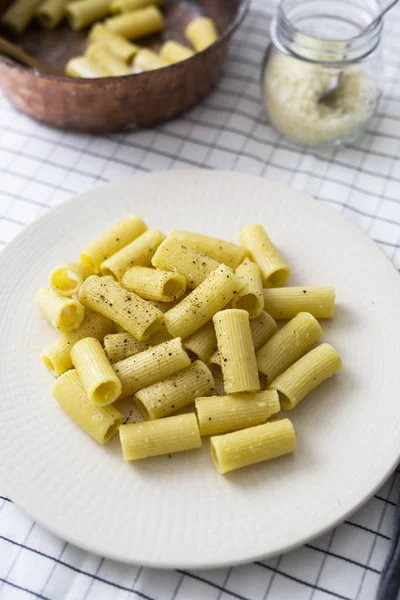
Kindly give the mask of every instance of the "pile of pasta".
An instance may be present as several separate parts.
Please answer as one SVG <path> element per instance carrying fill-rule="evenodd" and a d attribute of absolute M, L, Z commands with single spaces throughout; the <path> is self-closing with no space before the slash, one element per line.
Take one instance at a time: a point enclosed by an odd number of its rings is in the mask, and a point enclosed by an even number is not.
<path fill-rule="evenodd" d="M 335 306 L 335 290 L 331 287 L 283 287 L 291 271 L 261 225 L 246 226 L 239 235 L 240 245 L 186 231 L 172 231 L 167 237 L 157 228 L 148 228 L 138 216 L 127 216 L 82 250 L 79 261 L 58 266 L 50 273 L 49 286 L 38 291 L 35 301 L 45 317 L 62 334 L 42 354 L 43 362 L 57 378 L 52 391 L 54 397 L 70 417 L 100 444 L 106 443 L 119 431 L 123 456 L 126 461 L 200 448 L 203 436 L 211 436 L 211 452 L 216 468 L 222 473 L 293 452 L 296 444 L 294 428 L 290 420 L 277 415 L 281 410 L 290 411 L 309 393 L 341 368 L 341 357 L 331 345 L 324 343 L 311 349 L 323 333 L 317 318 L 333 318 Z M 132 398 L 145 421 L 127 424 L 118 407 L 119 399 Z M 215 389 L 218 379 L 224 385 L 219 395 Z M 279 330 L 275 319 L 288 321 Z M 186 411 L 194 402 L 194 411 Z"/>
<path fill-rule="evenodd" d="M 136 73 L 163 68 L 189 58 L 213 44 L 218 38 L 218 32 L 212 19 L 204 16 L 193 19 L 186 28 L 185 34 L 191 48 L 172 40 L 168 40 L 163 44 L 159 54 L 147 48 L 142 48 L 131 42 L 161 32 L 164 27 L 164 19 L 159 7 L 165 0 L 14 0 L 4 14 L 1 20 L 2 25 L 16 33 L 22 33 L 34 17 L 42 27 L 54 29 L 67 17 L 70 27 L 74 30 L 80 30 L 100 21 L 90 29 L 88 36 L 88 45 L 85 55 L 76 57 L 70 60 L 65 67 L 66 75 L 89 78 L 130 75 Z"/>

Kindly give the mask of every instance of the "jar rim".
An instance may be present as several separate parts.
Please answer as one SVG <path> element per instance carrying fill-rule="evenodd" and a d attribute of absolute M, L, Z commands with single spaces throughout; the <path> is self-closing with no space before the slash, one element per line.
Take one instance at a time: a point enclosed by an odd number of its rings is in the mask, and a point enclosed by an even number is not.
<path fill-rule="evenodd" d="M 284 47 L 288 52 L 312 63 L 346 64 L 364 58 L 373 52 L 380 43 L 383 26 L 383 19 L 377 20 L 373 27 L 369 27 L 379 13 L 374 14 L 371 9 L 372 7 L 365 4 L 361 5 L 354 0 L 336 0 L 337 5 L 341 4 L 349 9 L 353 8 L 360 13 L 356 16 L 367 17 L 367 22 L 363 23 L 361 18 L 357 19 L 357 23 L 346 18 L 342 12 L 338 11 L 325 17 L 338 22 L 342 22 L 359 29 L 355 34 L 342 37 L 326 37 L 309 32 L 306 28 L 302 29 L 296 22 L 296 15 L 291 15 L 290 11 L 310 10 L 315 2 L 308 0 L 281 0 L 278 9 L 277 15 L 271 25 L 271 33 L 273 41 Z M 310 12 L 309 16 L 303 14 L 302 19 L 322 18 L 322 15 L 313 14 Z M 312 54 L 316 52 L 318 48 L 318 58 L 312 58 Z M 380 6 L 375 2 L 378 11 Z"/>

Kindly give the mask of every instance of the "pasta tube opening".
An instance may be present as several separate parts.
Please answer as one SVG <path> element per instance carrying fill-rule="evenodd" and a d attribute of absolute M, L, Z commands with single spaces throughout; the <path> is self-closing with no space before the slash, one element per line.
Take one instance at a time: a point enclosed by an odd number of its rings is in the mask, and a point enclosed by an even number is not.
<path fill-rule="evenodd" d="M 119 396 L 121 390 L 121 386 L 118 386 L 114 381 L 105 382 L 100 384 L 93 392 L 93 400 L 96 404 L 100 404 L 105 405 L 109 404 L 109 400 Z"/>
<path fill-rule="evenodd" d="M 142 416 L 146 421 L 150 420 L 150 416 L 149 412 L 146 408 L 143 402 L 136 397 L 135 399 L 137 407 L 139 411 Z"/>
<path fill-rule="evenodd" d="M 48 355 L 44 354 L 43 353 L 41 357 L 44 364 L 45 365 L 52 375 L 57 376 L 58 374 L 56 368 L 54 364 Z"/>
<path fill-rule="evenodd" d="M 235 308 L 244 310 L 251 314 L 257 311 L 259 307 L 259 299 L 256 295 L 252 293 L 248 293 L 239 299 L 235 305 Z"/>
<path fill-rule="evenodd" d="M 85 279 L 94 273 L 91 269 L 81 262 L 71 262 L 73 263 L 68 263 L 55 267 L 50 274 L 49 279 L 50 286 L 59 296 L 72 296 L 78 293 L 80 287 Z"/>
<path fill-rule="evenodd" d="M 55 288 L 57 292 L 67 292 L 72 295 L 78 291 L 78 279 L 75 273 L 68 269 L 58 268 L 53 273 L 51 276 L 53 289 Z"/>
<path fill-rule="evenodd" d="M 62 330 L 68 331 L 73 329 L 77 327 L 82 322 L 83 318 L 83 314 L 81 310 L 79 311 L 77 306 L 71 305 L 64 308 L 60 314 L 59 327 Z"/>
<path fill-rule="evenodd" d="M 164 283 L 163 287 L 163 291 L 164 295 L 172 299 L 172 300 L 182 295 L 185 291 L 185 287 L 182 283 L 181 276 L 171 276 L 171 278 Z"/>
<path fill-rule="evenodd" d="M 85 313 L 83 305 L 74 299 L 60 296 L 50 288 L 43 288 L 37 292 L 35 298 L 36 304 L 46 319 L 58 330 L 62 332 L 70 332 L 78 328 L 81 324 L 84 318 Z"/>
<path fill-rule="evenodd" d="M 163 314 L 161 314 L 145 329 L 142 338 L 144 340 L 148 340 L 151 336 L 157 332 L 163 323 L 164 319 L 164 318 Z"/>
<path fill-rule="evenodd" d="M 282 268 L 277 270 L 269 276 L 268 281 L 269 285 L 272 287 L 280 287 L 284 285 L 288 277 L 288 272 L 287 268 Z"/>
<path fill-rule="evenodd" d="M 104 443 L 106 443 L 117 433 L 121 423 L 120 422 L 116 422 L 109 427 L 104 435 Z"/>

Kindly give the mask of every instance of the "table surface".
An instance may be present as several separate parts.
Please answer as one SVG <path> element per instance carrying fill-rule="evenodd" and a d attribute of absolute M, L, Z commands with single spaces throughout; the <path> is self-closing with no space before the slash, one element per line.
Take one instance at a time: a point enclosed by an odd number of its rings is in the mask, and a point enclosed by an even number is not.
<path fill-rule="evenodd" d="M 362 139 L 345 149 L 311 152 L 294 146 L 274 131 L 266 121 L 260 102 L 259 73 L 262 55 L 267 43 L 270 19 L 276 7 L 271 0 L 254 0 L 250 14 L 233 41 L 222 79 L 210 96 L 199 106 L 182 117 L 151 130 L 96 136 L 63 132 L 40 125 L 17 112 L 0 93 L 0 248 L 4 246 L 28 224 L 53 207 L 67 200 L 77 193 L 106 181 L 138 172 L 179 168 L 202 168 L 240 171 L 287 183 L 330 205 L 369 234 L 392 260 L 397 269 L 400 265 L 400 7 L 392 11 L 387 20 L 384 39 L 386 74 L 385 94 L 377 116 Z M 340 526 L 297 550 L 268 560 L 233 568 L 197 572 L 185 571 L 163 571 L 119 564 L 83 551 L 51 535 L 34 522 L 0 491 L 0 600 L 23 600 L 34 597 L 49 600 L 130 600 L 136 598 L 151 600 L 324 600 L 335 598 L 346 600 L 373 600 L 390 542 L 395 504 L 400 490 L 400 478 L 397 470 L 377 494 Z"/>

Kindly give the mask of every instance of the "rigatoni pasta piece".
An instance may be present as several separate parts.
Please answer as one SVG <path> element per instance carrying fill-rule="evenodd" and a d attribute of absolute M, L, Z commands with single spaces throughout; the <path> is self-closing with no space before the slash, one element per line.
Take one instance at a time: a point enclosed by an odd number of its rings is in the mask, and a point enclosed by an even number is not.
<path fill-rule="evenodd" d="M 114 363 L 144 351 L 150 346 L 147 342 L 139 342 L 132 336 L 126 332 L 124 333 L 116 333 L 108 334 L 104 339 L 104 346 L 105 352 L 110 362 Z"/>
<path fill-rule="evenodd" d="M 280 407 L 278 393 L 274 390 L 270 390 L 260 392 L 230 395 L 224 396 L 198 397 L 195 401 L 195 405 L 201 436 L 213 435 L 226 433 L 246 428 L 264 423 L 273 415 L 280 411 Z"/>
<path fill-rule="evenodd" d="M 246 310 L 249 314 L 250 319 L 254 319 L 260 316 L 264 308 L 263 286 L 259 267 L 253 262 L 246 258 L 236 269 L 235 274 L 244 281 L 245 286 L 235 297 L 232 301 L 231 307 Z"/>
<path fill-rule="evenodd" d="M 134 57 L 132 62 L 133 72 L 138 73 L 145 71 L 150 71 L 155 70 L 169 66 L 169 64 L 163 58 L 153 51 L 147 48 L 141 48 Z"/>
<path fill-rule="evenodd" d="M 250 326 L 255 352 L 268 341 L 277 331 L 277 325 L 273 318 L 267 313 L 264 310 L 257 319 L 250 320 Z M 214 374 L 222 377 L 221 364 L 221 354 L 217 348 L 208 360 Z"/>
<path fill-rule="evenodd" d="M 335 349 L 330 345 L 325 343 L 318 346 L 302 357 L 273 381 L 270 389 L 278 390 L 281 407 L 284 410 L 291 410 L 306 396 L 324 381 L 332 376 L 341 369 L 342 365 L 341 357 Z"/>
<path fill-rule="evenodd" d="M 175 269 L 186 278 L 187 286 L 193 289 L 197 287 L 216 269 L 220 266 L 220 263 L 202 253 L 196 251 L 189 247 L 184 245 L 177 239 L 169 237 L 161 243 L 152 259 L 152 264 L 157 268 L 171 271 Z"/>
<path fill-rule="evenodd" d="M 146 340 L 149 345 L 151 346 L 155 346 L 165 342 L 166 341 L 170 341 L 173 339 L 169 332 L 168 331 L 165 325 L 165 323 L 163 323 L 159 329 L 154 333 Z"/>
<path fill-rule="evenodd" d="M 60 332 L 69 332 L 77 329 L 81 324 L 84 318 L 85 313 L 84 308 L 80 302 L 74 299 L 59 296 L 52 288 L 41 288 L 37 293 L 35 297 L 35 301 L 38 307 L 47 320 Z"/>
<path fill-rule="evenodd" d="M 258 318 L 250 320 L 250 326 L 252 334 L 253 344 L 256 351 L 263 345 L 276 333 L 277 329 L 277 325 L 275 321 L 267 312 L 263 311 Z"/>
<path fill-rule="evenodd" d="M 204 50 L 218 40 L 218 32 L 214 22 L 211 18 L 205 17 L 198 17 L 190 22 L 186 29 L 185 34 L 187 38 L 191 43 L 195 50 L 199 52 Z"/>
<path fill-rule="evenodd" d="M 164 4 L 164 0 L 111 0 L 110 7 L 110 11 L 113 13 L 128 12 L 133 11 L 149 6 L 153 5 L 158 6 Z"/>
<path fill-rule="evenodd" d="M 125 288 L 136 293 L 143 298 L 150 300 L 165 302 L 171 302 L 181 297 L 186 290 L 186 281 L 185 277 L 176 271 L 173 272 L 137 266 L 128 269 L 123 276 L 121 282 Z"/>
<path fill-rule="evenodd" d="M 324 287 L 320 286 L 308 287 L 285 287 L 277 289 L 264 289 L 264 296 L 265 310 L 269 313 L 276 319 L 291 319 L 300 312 L 307 312 L 318 318 L 333 318 L 335 309 L 335 289 L 332 287 Z"/>
<path fill-rule="evenodd" d="M 42 0 L 14 0 L 6 9 L 1 18 L 1 23 L 3 27 L 15 33 L 20 34 L 24 32 L 33 18 L 36 10 L 40 4 Z"/>
<path fill-rule="evenodd" d="M 136 460 L 159 455 L 170 454 L 197 448 L 201 447 L 202 443 L 196 417 L 194 413 L 190 413 L 177 416 L 168 417 L 164 419 L 157 420 L 124 425 L 119 428 L 120 438 L 124 461 Z"/>
<path fill-rule="evenodd" d="M 167 378 L 139 391 L 135 394 L 135 398 L 138 409 L 144 418 L 151 420 L 163 418 L 189 405 L 199 396 L 207 396 L 216 390 L 213 377 L 207 366 L 202 361 L 198 360 L 187 368 Z"/>
<path fill-rule="evenodd" d="M 111 363 L 114 363 L 144 351 L 148 348 L 161 344 L 172 339 L 170 335 L 167 331 L 165 325 L 162 325 L 158 331 L 154 334 L 145 342 L 143 341 L 139 342 L 131 335 L 125 331 L 107 335 L 104 339 L 104 348 L 107 356 Z"/>
<path fill-rule="evenodd" d="M 121 383 L 110 363 L 100 343 L 97 339 L 88 337 L 77 342 L 71 350 L 71 358 L 74 366 L 81 380 L 83 386 L 90 402 L 97 406 L 106 406 L 111 404 L 116 401 L 120 394 L 122 388 Z"/>
<path fill-rule="evenodd" d="M 99 78 L 108 77 L 109 75 L 108 71 L 95 61 L 87 56 L 79 56 L 73 58 L 69 60 L 65 67 L 65 71 L 66 75 L 73 77 L 90 78 Z"/>
<path fill-rule="evenodd" d="M 114 54 L 109 46 L 100 41 L 93 44 L 91 44 L 87 50 L 86 55 L 92 59 L 106 70 L 110 76 L 119 76 L 130 75 L 133 73 L 123 60 Z"/>
<path fill-rule="evenodd" d="M 184 340 L 183 344 L 185 348 L 197 356 L 202 362 L 207 363 L 217 348 L 217 342 L 213 322 L 210 321 L 200 328 L 200 329 Z"/>
<path fill-rule="evenodd" d="M 165 238 L 165 235 L 158 229 L 153 228 L 148 230 L 132 242 L 111 256 L 101 264 L 101 270 L 104 275 L 111 275 L 120 280 L 127 269 L 134 266 L 140 266 L 149 267 L 151 264 L 151 260 L 159 246 Z"/>
<path fill-rule="evenodd" d="M 49 278 L 49 285 L 58 295 L 63 296 L 70 297 L 78 293 L 80 286 L 86 278 L 93 274 L 93 270 L 81 262 L 69 262 L 55 267 L 51 272 Z"/>
<path fill-rule="evenodd" d="M 223 474 L 233 470 L 282 456 L 294 452 L 296 445 L 296 438 L 293 426 L 289 419 L 285 419 L 266 423 L 231 433 L 211 438 L 211 452 L 213 461 L 218 471 Z"/>
<path fill-rule="evenodd" d="M 139 49 L 139 47 L 129 42 L 124 38 L 112 32 L 102 24 L 99 23 L 93 26 L 89 34 L 89 41 L 91 44 L 97 42 L 103 43 L 109 47 L 113 54 L 126 63 L 129 63 L 137 53 Z"/>
<path fill-rule="evenodd" d="M 114 331 L 114 325 L 111 320 L 95 312 L 88 311 L 80 327 L 76 330 L 72 332 L 63 334 L 45 349 L 41 356 L 42 360 L 47 368 L 53 375 L 58 376 L 65 372 L 73 366 L 70 354 L 75 343 L 84 338 L 89 337 L 93 337 L 99 340 L 103 340 L 104 336 Z"/>
<path fill-rule="evenodd" d="M 256 262 L 260 269 L 264 285 L 268 287 L 278 287 L 283 286 L 290 274 L 290 269 L 272 242 L 260 223 L 254 225 L 250 225 L 244 228 L 239 235 L 239 239 L 241 243 L 246 249 L 250 257 Z"/>
<path fill-rule="evenodd" d="M 168 331 L 165 325 L 165 323 L 163 323 L 159 329 L 152 335 L 146 340 L 150 347 L 151 346 L 156 346 L 167 341 L 171 341 L 173 339 L 169 332 Z"/>
<path fill-rule="evenodd" d="M 166 327 L 171 335 L 185 339 L 199 329 L 212 318 L 214 314 L 226 306 L 232 299 L 243 287 L 243 283 L 229 268 L 224 265 L 220 265 L 217 269 L 210 274 L 205 281 L 201 284 L 174 308 L 173 308 L 164 315 Z"/>
<path fill-rule="evenodd" d="M 94 310 L 107 317 L 122 327 L 139 341 L 144 341 L 157 331 L 163 323 L 164 317 L 163 313 L 155 307 L 132 292 L 126 290 L 117 282 L 110 277 L 99 277 L 94 275 L 85 280 L 79 291 L 79 300 L 86 306 Z"/>
<path fill-rule="evenodd" d="M 146 225 L 137 215 L 130 215 L 121 220 L 93 241 L 82 250 L 80 254 L 81 261 L 96 272 L 100 272 L 100 265 L 108 258 L 140 236 L 148 229 Z"/>
<path fill-rule="evenodd" d="M 68 0 L 46 0 L 42 2 L 36 10 L 35 15 L 37 20 L 42 27 L 49 29 L 54 29 L 64 18 L 67 4 Z"/>
<path fill-rule="evenodd" d="M 310 313 L 299 313 L 295 318 L 290 321 L 283 327 L 265 344 L 259 349 L 256 355 L 258 370 L 266 376 L 268 385 L 272 383 L 278 375 L 282 373 L 305 353 L 322 335 L 322 330 L 317 320 Z"/>
<path fill-rule="evenodd" d="M 140 353 L 113 364 L 114 369 L 122 384 L 122 389 L 121 398 L 129 396 L 137 392 L 141 389 L 149 386 L 170 376 L 190 366 L 190 359 L 182 345 L 181 338 L 176 338 L 171 340 L 150 348 Z"/>
<path fill-rule="evenodd" d="M 129 40 L 135 40 L 159 32 L 163 29 L 164 23 L 163 15 L 157 7 L 153 5 L 147 7 L 118 15 L 110 18 L 105 21 L 105 25 L 113 32 Z"/>
<path fill-rule="evenodd" d="M 194 52 L 189 48 L 173 40 L 169 40 L 163 44 L 160 50 L 160 56 L 166 61 L 171 64 L 174 64 L 188 59 L 194 56 Z"/>
<path fill-rule="evenodd" d="M 223 263 L 235 270 L 245 257 L 245 249 L 235 244 L 219 239 L 182 230 L 175 230 L 169 233 L 169 237 L 179 240 L 182 244 L 191 248 L 212 258 L 218 262 Z"/>
<path fill-rule="evenodd" d="M 90 403 L 84 388 L 76 370 L 69 370 L 59 377 L 54 384 L 52 390 L 52 395 L 70 417 L 87 433 L 99 444 L 103 444 L 109 441 L 117 432 L 124 419 L 123 415 L 114 406 L 107 406 L 101 407 Z"/>
<path fill-rule="evenodd" d="M 109 0 L 80 0 L 69 3 L 66 10 L 70 26 L 75 31 L 83 29 L 94 22 L 101 20 L 109 14 Z"/>
<path fill-rule="evenodd" d="M 260 386 L 256 358 L 252 338 L 249 320 L 249 315 L 247 311 L 235 309 L 221 311 L 214 315 L 213 319 L 217 341 L 219 351 L 221 355 L 221 366 L 225 392 L 229 394 L 241 392 L 251 392 L 260 390 Z"/>

